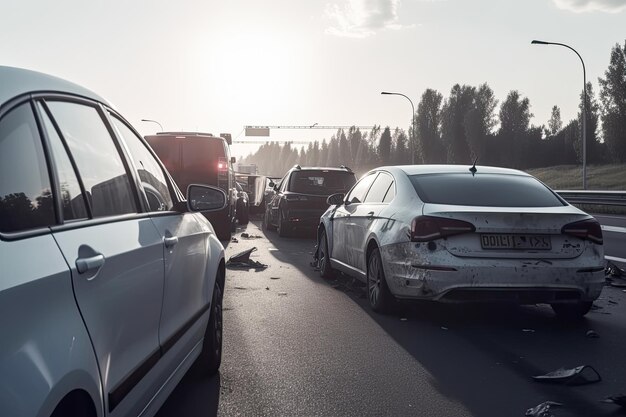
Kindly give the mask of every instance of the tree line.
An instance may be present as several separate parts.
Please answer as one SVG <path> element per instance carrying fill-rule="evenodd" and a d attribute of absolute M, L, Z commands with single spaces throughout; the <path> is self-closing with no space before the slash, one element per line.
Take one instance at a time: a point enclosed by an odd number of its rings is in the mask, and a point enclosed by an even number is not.
<path fill-rule="evenodd" d="M 492 165 L 523 169 L 578 163 L 582 161 L 581 131 L 583 124 L 583 108 L 584 95 L 581 90 L 578 116 L 567 123 L 562 121 L 559 107 L 554 105 L 547 125 L 536 126 L 530 123 L 532 117 L 530 101 L 516 90 L 511 90 L 500 105 L 488 83 L 477 86 L 455 84 L 446 98 L 434 89 L 426 89 L 422 95 L 408 129 L 375 126 L 369 133 L 354 127 L 338 130 L 329 140 L 315 141 L 304 147 L 298 148 L 289 143 L 283 145 L 273 142 L 262 145 L 257 152 L 242 159 L 242 164 L 257 164 L 260 173 L 280 177 L 295 164 L 306 166 L 335 166 L 346 165 L 361 173 L 376 166 L 421 163 L 471 164 L 476 160 L 483 165 Z M 626 40 L 623 46 L 617 44 L 612 48 L 609 65 L 603 76 L 598 79 L 599 93 L 596 97 L 592 82 L 586 84 L 586 136 L 587 162 L 593 164 L 626 162 Z"/>

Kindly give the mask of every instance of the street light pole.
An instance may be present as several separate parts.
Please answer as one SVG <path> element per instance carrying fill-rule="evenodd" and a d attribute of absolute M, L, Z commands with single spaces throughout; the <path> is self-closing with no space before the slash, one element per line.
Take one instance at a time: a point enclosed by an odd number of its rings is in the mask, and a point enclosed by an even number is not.
<path fill-rule="evenodd" d="M 158 121 L 150 119 L 141 119 L 142 122 L 150 122 L 158 124 L 161 130 L 161 132 L 163 132 L 163 128 L 161 124 Z"/>
<path fill-rule="evenodd" d="M 568 45 L 562 43 L 542 41 L 540 40 L 533 40 L 530 44 L 545 45 L 553 45 L 562 46 L 569 49 L 575 53 L 579 58 L 581 62 L 583 70 L 583 110 L 582 133 L 582 164 L 583 190 L 587 190 L 586 169 L 586 134 L 587 112 L 586 79 L 586 71 L 584 62 L 580 54 L 573 48 Z"/>
<path fill-rule="evenodd" d="M 401 93 L 393 92 L 389 92 L 383 91 L 380 95 L 397 95 L 405 97 L 410 103 L 412 108 L 412 132 L 410 140 L 410 146 L 409 146 L 411 153 L 411 160 L 412 164 L 415 164 L 415 148 L 414 150 L 415 144 L 415 111 L 413 103 L 411 99 L 407 96 Z"/>

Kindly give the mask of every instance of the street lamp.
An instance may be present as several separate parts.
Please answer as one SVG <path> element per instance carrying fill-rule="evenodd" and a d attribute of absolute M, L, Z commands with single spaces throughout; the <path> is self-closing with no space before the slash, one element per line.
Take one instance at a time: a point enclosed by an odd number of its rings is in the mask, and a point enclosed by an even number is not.
<path fill-rule="evenodd" d="M 149 119 L 141 119 L 142 122 L 150 122 L 158 124 L 161 130 L 161 132 L 163 132 L 163 128 L 161 124 L 158 121 Z"/>
<path fill-rule="evenodd" d="M 405 97 L 410 103 L 412 108 L 412 132 L 410 144 L 409 148 L 410 148 L 412 160 L 411 159 L 412 164 L 415 164 L 415 153 L 414 149 L 415 131 L 415 111 L 413 103 L 409 97 L 401 93 L 393 92 L 388 92 L 384 91 L 380 93 L 383 95 L 397 95 Z"/>
<path fill-rule="evenodd" d="M 568 45 L 562 43 L 550 42 L 538 40 L 533 40 L 530 44 L 543 45 L 553 45 L 562 46 L 567 48 L 574 52 L 579 58 L 581 62 L 583 70 L 583 111 L 582 134 L 582 164 L 583 190 L 587 190 L 586 171 L 586 130 L 587 110 L 586 83 L 586 71 L 584 62 L 580 54 L 573 48 Z"/>

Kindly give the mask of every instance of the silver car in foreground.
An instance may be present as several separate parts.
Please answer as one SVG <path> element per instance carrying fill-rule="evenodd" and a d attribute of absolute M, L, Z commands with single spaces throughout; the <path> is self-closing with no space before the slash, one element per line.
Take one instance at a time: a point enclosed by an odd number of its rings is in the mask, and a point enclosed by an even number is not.
<path fill-rule="evenodd" d="M 363 176 L 345 196 L 338 194 L 329 197 L 331 206 L 321 219 L 318 231 L 318 260 L 322 276 L 327 277 L 336 269 L 366 281 L 370 306 L 377 311 L 387 311 L 394 298 L 459 302 L 512 302 L 522 304 L 549 303 L 558 315 L 570 318 L 583 317 L 590 309 L 593 301 L 599 297 L 604 283 L 603 239 L 600 225 L 593 217 L 570 205 L 545 185 L 530 175 L 517 170 L 480 166 L 422 165 L 384 167 L 372 170 Z"/>
<path fill-rule="evenodd" d="M 206 374 L 216 373 L 220 365 L 222 344 L 222 295 L 225 277 L 224 250 L 213 229 L 200 211 L 222 209 L 227 198 L 221 189 L 198 185 L 189 186 L 186 200 L 145 141 L 104 99 L 81 87 L 47 75 L 21 69 L 0 67 L 0 417 L 52 417 L 153 416 L 193 363 Z"/>

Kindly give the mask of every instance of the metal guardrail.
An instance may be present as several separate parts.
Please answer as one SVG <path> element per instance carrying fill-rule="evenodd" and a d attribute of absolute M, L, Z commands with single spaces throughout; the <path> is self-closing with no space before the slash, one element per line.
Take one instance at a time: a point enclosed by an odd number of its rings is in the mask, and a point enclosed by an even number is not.
<path fill-rule="evenodd" d="M 558 190 L 555 192 L 568 202 L 572 204 L 587 204 L 594 205 L 617 206 L 621 206 L 626 207 L 626 191 L 601 191 L 579 190 Z"/>

